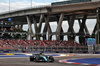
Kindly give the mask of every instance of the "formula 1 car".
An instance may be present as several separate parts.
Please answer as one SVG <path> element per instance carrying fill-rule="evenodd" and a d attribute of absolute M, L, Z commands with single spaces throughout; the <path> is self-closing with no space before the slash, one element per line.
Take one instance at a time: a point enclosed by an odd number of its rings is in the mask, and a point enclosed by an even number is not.
<path fill-rule="evenodd" d="M 42 54 L 32 54 L 34 55 L 30 56 L 30 61 L 41 62 L 53 62 L 54 60 L 55 59 L 51 56 L 47 56 Z"/>

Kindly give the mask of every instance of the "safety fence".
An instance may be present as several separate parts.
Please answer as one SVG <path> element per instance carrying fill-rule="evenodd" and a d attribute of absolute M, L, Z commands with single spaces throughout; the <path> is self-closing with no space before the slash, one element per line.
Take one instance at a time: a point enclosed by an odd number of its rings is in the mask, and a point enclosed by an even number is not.
<path fill-rule="evenodd" d="M 52 47 L 42 47 L 38 46 L 40 47 L 28 46 L 30 47 L 14 47 L 11 49 L 0 49 L 1 52 L 4 52 L 2 51 L 7 52 L 27 52 L 25 51 L 29 52 L 33 52 L 38 53 L 38 52 L 51 53 L 88 53 L 88 47 L 87 46 L 85 47 L 86 46 L 73 47 L 70 46 L 66 47 L 57 47 L 59 46 L 55 47 L 50 46 Z"/>
<path fill-rule="evenodd" d="M 39 52 L 48 53 L 89 53 L 88 48 L 88 46 L 72 46 L 74 47 L 70 46 L 66 47 L 65 46 L 61 47 L 56 46 L 58 47 L 51 47 L 53 46 L 49 47 L 44 47 L 40 46 L 36 47 L 34 46 L 30 46 L 28 47 L 14 47 L 11 49 L 0 49 L 0 53 L 4 53 L 2 52 L 7 53 L 41 53 Z M 95 50 L 90 53 L 100 54 L 100 51 L 93 49 Z"/>

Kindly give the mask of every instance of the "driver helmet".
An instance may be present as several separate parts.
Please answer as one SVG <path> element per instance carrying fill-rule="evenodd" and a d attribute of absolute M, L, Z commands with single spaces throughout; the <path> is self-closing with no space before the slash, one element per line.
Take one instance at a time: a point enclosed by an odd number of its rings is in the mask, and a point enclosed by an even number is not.
<path fill-rule="evenodd" d="M 39 53 L 42 54 L 42 52 Z"/>

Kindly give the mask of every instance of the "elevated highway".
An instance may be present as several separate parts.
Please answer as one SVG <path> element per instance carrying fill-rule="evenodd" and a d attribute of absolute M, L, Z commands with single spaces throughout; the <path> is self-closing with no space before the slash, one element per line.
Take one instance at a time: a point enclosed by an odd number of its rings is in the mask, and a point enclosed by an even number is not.
<path fill-rule="evenodd" d="M 45 15 L 50 14 L 51 15 L 50 18 L 51 18 L 50 23 L 52 21 L 56 21 L 56 18 L 55 20 L 51 19 L 56 17 L 54 16 L 58 16 L 61 14 L 59 13 L 64 13 L 64 16 L 69 16 L 74 14 L 78 15 L 76 17 L 77 19 L 81 18 L 81 20 L 83 16 L 80 15 L 87 14 L 88 14 L 88 18 L 96 18 L 96 10 L 99 6 L 100 8 L 100 3 L 99 5 L 100 2 L 86 2 L 88 3 L 84 3 L 72 4 L 65 5 L 53 6 L 47 6 L 43 7 L 31 8 L 24 9 L 16 11 L 14 11 L 3 13 L 0 14 L 0 18 L 1 20 L 4 19 L 8 19 L 9 17 L 16 21 L 17 19 L 17 21 L 21 21 L 22 20 L 24 23 L 26 21 L 27 24 L 27 21 L 25 19 L 27 15 L 31 15 L 29 16 L 35 15 L 37 17 L 37 21 L 39 19 L 40 15 L 40 14 L 44 14 Z M 21 17 L 21 20 L 20 19 Z M 66 21 L 66 18 L 65 19 Z"/>

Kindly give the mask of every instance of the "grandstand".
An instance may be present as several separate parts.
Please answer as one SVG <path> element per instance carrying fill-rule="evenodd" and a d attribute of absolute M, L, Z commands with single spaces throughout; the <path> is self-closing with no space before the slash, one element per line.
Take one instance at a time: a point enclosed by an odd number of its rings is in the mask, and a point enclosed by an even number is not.
<path fill-rule="evenodd" d="M 71 53 L 76 52 L 79 53 L 77 52 L 86 53 L 88 52 L 87 49 L 88 51 L 87 47 L 81 45 L 73 41 L 61 41 L 63 40 L 57 41 L 58 40 L 53 41 L 43 40 L 44 41 L 36 40 L 25 40 L 17 39 L 19 40 L 13 39 L 1 39 L 0 42 L 0 50 L 3 51 L 1 50 L 8 51 L 21 51 L 19 52 L 27 51 L 32 52 L 30 51 L 34 52 L 32 51 L 37 52 L 41 52 L 39 51 L 48 52 L 62 52 Z"/>

